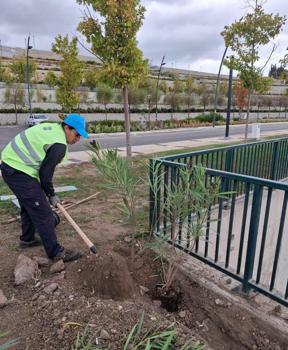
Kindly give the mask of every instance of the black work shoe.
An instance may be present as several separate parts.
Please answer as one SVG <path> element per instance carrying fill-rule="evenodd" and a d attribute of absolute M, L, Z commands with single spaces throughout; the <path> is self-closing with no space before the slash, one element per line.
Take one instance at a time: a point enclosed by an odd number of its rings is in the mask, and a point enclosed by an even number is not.
<path fill-rule="evenodd" d="M 42 245 L 42 242 L 40 238 L 36 237 L 33 240 L 29 241 L 24 241 L 20 239 L 19 247 L 22 249 L 33 247 L 34 247 Z"/>
<path fill-rule="evenodd" d="M 64 263 L 65 262 L 68 262 L 73 261 L 78 259 L 82 256 L 80 252 L 76 251 L 63 249 L 53 258 L 54 261 L 58 261 L 62 259 Z"/>

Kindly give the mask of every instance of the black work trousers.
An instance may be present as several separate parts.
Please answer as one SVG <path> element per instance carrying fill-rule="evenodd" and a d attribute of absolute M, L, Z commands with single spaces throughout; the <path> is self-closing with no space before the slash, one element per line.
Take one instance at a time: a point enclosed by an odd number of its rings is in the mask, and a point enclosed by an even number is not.
<path fill-rule="evenodd" d="M 2 162 L 1 167 L 2 177 L 18 199 L 21 210 L 21 216 L 22 232 L 20 239 L 28 242 L 34 239 L 35 231 L 39 233 L 45 250 L 48 257 L 52 258 L 56 256 L 62 248 L 57 241 L 52 210 L 48 202 L 39 182 L 34 178 L 22 172 L 20 172 Z"/>

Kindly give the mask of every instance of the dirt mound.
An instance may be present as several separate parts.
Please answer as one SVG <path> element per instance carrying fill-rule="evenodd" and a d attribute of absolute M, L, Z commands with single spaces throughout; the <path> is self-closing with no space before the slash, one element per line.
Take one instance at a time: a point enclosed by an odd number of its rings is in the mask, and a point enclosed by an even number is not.
<path fill-rule="evenodd" d="M 78 266 L 78 277 L 76 281 L 78 289 L 80 287 L 87 296 L 96 295 L 103 298 L 118 300 L 130 299 L 134 294 L 135 290 L 134 283 L 129 271 L 125 258 L 113 251 L 102 251 L 96 256 L 89 256 L 80 260 Z"/>

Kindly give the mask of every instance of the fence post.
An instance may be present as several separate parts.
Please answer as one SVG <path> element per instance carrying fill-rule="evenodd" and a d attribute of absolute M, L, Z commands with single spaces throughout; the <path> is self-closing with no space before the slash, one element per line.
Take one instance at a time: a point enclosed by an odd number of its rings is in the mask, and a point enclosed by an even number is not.
<path fill-rule="evenodd" d="M 225 171 L 228 172 L 233 172 L 234 162 L 234 147 L 233 149 L 229 149 L 227 152 L 227 154 L 225 162 Z M 229 192 L 230 190 L 231 184 L 231 180 L 227 178 L 225 178 L 224 183 L 224 189 L 223 187 L 224 192 Z M 232 198 L 227 198 L 224 202 L 224 208 L 227 209 L 230 207 L 231 199 Z"/>
<path fill-rule="evenodd" d="M 277 140 L 274 144 L 273 148 L 272 161 L 271 170 L 270 179 L 272 180 L 276 180 L 276 174 L 278 165 L 279 151 L 279 143 Z"/>
<path fill-rule="evenodd" d="M 254 265 L 256 247 L 257 245 L 257 238 L 258 234 L 259 222 L 261 210 L 262 197 L 263 191 L 263 186 L 255 185 L 254 189 L 252 205 L 251 216 L 248 238 L 245 265 L 243 282 L 242 289 L 244 293 L 248 293 L 250 289 L 248 285 L 249 280 L 252 278 Z"/>
<path fill-rule="evenodd" d="M 151 236 L 154 232 L 156 219 L 155 203 L 155 194 L 153 190 L 153 189 L 155 186 L 154 182 L 155 180 L 154 175 L 153 177 L 153 172 L 155 165 L 155 161 L 152 159 L 150 159 L 149 164 L 149 177 L 150 181 L 149 196 L 150 207 L 149 216 L 149 231 Z"/>
<path fill-rule="evenodd" d="M 233 149 L 229 149 L 227 150 L 227 154 L 225 164 L 225 171 L 228 172 L 233 172 L 233 167 L 234 163 L 233 165 L 234 155 L 234 147 Z"/>

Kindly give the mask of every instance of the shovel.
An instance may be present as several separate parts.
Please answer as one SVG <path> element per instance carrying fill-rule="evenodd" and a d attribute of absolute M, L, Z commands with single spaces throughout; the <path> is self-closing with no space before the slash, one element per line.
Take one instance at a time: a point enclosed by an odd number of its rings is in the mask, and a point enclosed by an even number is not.
<path fill-rule="evenodd" d="M 86 235 L 76 223 L 68 213 L 62 205 L 58 203 L 57 206 L 72 226 L 84 241 L 89 248 L 92 253 L 96 254 L 97 250 L 96 251 L 96 246 L 92 243 Z"/>

